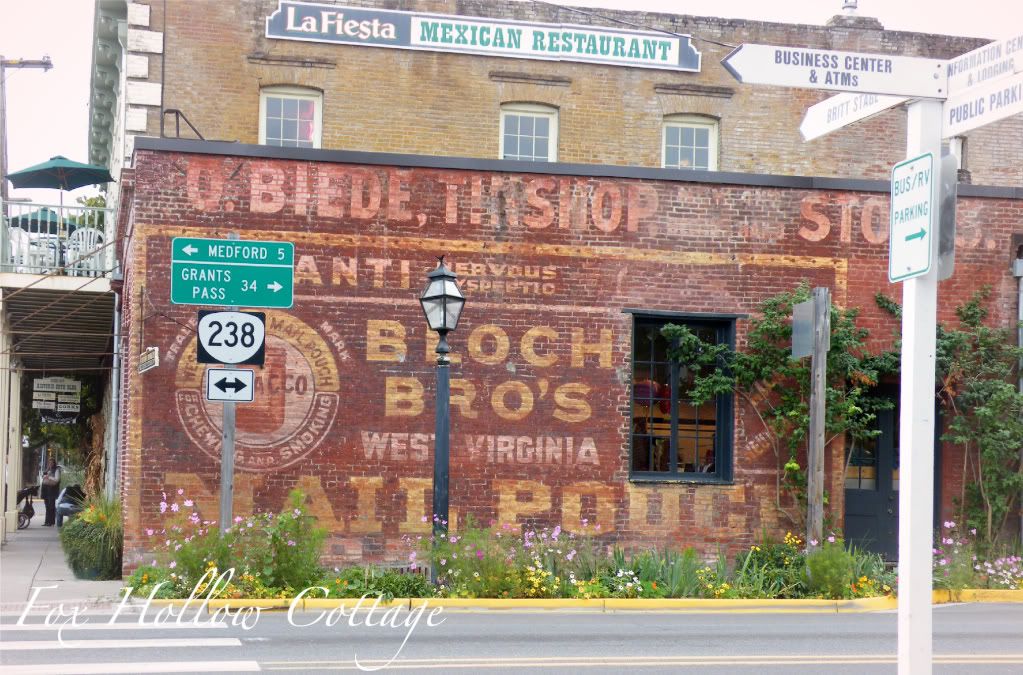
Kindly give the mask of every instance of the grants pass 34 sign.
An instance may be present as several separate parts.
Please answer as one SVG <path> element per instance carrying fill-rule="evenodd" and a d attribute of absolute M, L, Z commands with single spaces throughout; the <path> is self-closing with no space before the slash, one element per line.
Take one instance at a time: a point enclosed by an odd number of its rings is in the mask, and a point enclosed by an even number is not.
<path fill-rule="evenodd" d="M 461 53 L 517 58 L 573 61 L 698 72 L 701 66 L 701 56 L 688 37 L 655 32 L 640 32 L 590 26 L 514 22 L 476 17 L 425 14 L 285 1 L 281 0 L 277 10 L 266 19 L 266 37 L 281 39 Z"/>

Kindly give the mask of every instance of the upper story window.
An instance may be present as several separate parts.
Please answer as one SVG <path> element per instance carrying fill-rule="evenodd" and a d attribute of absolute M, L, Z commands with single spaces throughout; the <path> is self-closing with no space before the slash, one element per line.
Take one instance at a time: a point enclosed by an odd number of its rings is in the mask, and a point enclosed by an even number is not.
<path fill-rule="evenodd" d="M 321 148 L 322 124 L 322 94 L 315 90 L 292 87 L 269 87 L 261 90 L 259 142 L 266 145 L 289 147 Z"/>
<path fill-rule="evenodd" d="M 733 395 L 727 394 L 696 406 L 687 395 L 696 375 L 668 358 L 669 340 L 662 335 L 661 328 L 668 323 L 685 325 L 705 342 L 713 344 L 734 344 L 734 320 L 697 317 L 664 318 L 634 316 L 633 367 L 630 476 L 635 479 L 684 479 L 710 482 L 730 480 L 732 475 L 732 423 Z"/>
<path fill-rule="evenodd" d="M 501 107 L 500 132 L 500 159 L 551 162 L 557 161 L 558 112 L 556 108 L 533 104 L 507 104 Z"/>
<path fill-rule="evenodd" d="M 714 118 L 692 115 L 673 115 L 665 118 L 662 136 L 662 167 L 667 168 L 702 170 L 717 170 L 718 166 L 717 150 L 718 146 L 718 123 Z"/>

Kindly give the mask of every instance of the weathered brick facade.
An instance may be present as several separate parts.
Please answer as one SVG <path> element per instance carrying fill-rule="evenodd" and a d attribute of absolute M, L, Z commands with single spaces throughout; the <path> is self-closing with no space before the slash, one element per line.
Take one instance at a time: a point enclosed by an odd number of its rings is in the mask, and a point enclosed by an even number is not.
<path fill-rule="evenodd" d="M 632 320 L 626 309 L 750 315 L 763 299 L 807 281 L 830 287 L 837 304 L 860 307 L 877 345 L 886 344 L 898 326 L 874 306 L 874 293 L 900 294 L 886 279 L 888 198 L 881 183 L 851 189 L 814 187 L 811 181 L 767 176 L 735 177 L 732 183 L 684 182 L 661 170 L 599 169 L 584 177 L 557 166 L 558 174 L 510 173 L 492 166 L 463 170 L 434 159 L 409 158 L 398 164 L 357 164 L 335 152 L 274 150 L 248 146 L 148 141 L 141 145 L 121 206 L 127 213 L 124 308 L 130 352 L 123 473 L 126 510 L 126 565 L 145 547 L 144 527 L 155 525 L 161 492 L 180 487 L 197 497 L 206 517 L 216 517 L 219 476 L 219 405 L 204 403 L 194 335 L 195 307 L 170 304 L 169 274 L 170 242 L 176 235 L 293 241 L 296 248 L 296 300 L 291 310 L 268 310 L 267 366 L 257 371 L 256 402 L 238 405 L 236 513 L 278 509 L 293 486 L 310 494 L 312 510 L 330 531 L 329 554 L 334 559 L 400 560 L 405 555 L 401 535 L 426 532 L 431 505 L 434 335 L 428 333 L 416 298 L 437 255 L 446 254 L 469 299 L 461 324 L 453 335 L 451 500 L 453 520 L 553 523 L 577 530 L 582 519 L 599 524 L 606 536 L 626 544 L 678 542 L 708 553 L 745 547 L 763 531 L 783 533 L 787 525 L 774 508 L 778 462 L 753 416 L 736 403 L 733 482 L 718 485 L 631 482 L 628 471 Z M 1011 236 L 1023 233 L 1023 201 L 1013 191 L 966 191 L 960 198 L 957 275 L 940 287 L 940 318 L 951 319 L 954 306 L 985 283 L 995 288 L 993 322 L 1008 327 L 1015 316 L 1015 282 L 1009 271 Z M 827 482 L 836 523 L 842 521 L 842 450 L 831 448 L 827 457 Z M 161 366 L 140 376 L 136 371 L 139 344 L 160 346 Z M 959 491 L 952 477 L 962 460 L 947 456 L 945 504 Z M 750 322 L 736 322 L 740 346 Z"/>
<path fill-rule="evenodd" d="M 133 116 L 141 115 L 146 124 L 128 131 L 160 135 L 160 107 L 181 110 L 207 139 L 258 143 L 260 88 L 278 85 L 300 86 L 323 92 L 323 148 L 463 157 L 498 158 L 499 108 L 509 102 L 541 103 L 559 109 L 559 161 L 654 167 L 661 166 L 661 130 L 665 115 L 687 113 L 719 119 L 719 169 L 725 171 L 883 179 L 905 153 L 905 110 L 900 107 L 805 144 L 797 131 L 807 106 L 832 96 L 831 92 L 739 84 L 719 63 L 735 44 L 758 43 L 941 58 L 955 57 L 987 42 L 982 39 L 880 30 L 877 21 L 840 22 L 833 26 L 798 25 L 601 9 L 588 16 L 542 3 L 471 0 L 402 1 L 356 0 L 335 4 L 526 21 L 621 27 L 613 21 L 692 35 L 703 56 L 701 72 L 695 73 L 279 40 L 265 37 L 265 19 L 278 8 L 277 0 L 144 0 L 130 4 L 149 9 L 135 12 L 137 38 L 132 56 L 140 65 L 128 74 L 128 87 L 157 85 L 159 104 L 140 95 L 127 101 Z M 1023 185 L 1023 119 L 1016 117 L 970 132 L 964 163 L 976 185 Z"/>

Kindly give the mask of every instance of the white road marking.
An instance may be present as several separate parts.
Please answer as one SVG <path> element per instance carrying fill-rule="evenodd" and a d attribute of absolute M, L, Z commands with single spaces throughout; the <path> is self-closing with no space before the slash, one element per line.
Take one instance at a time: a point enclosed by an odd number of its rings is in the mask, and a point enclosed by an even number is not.
<path fill-rule="evenodd" d="M 121 663 L 117 662 L 105 663 L 57 664 L 13 666 L 4 666 L 5 675 L 25 674 L 38 675 L 94 675 L 132 673 L 208 672 L 256 672 L 261 670 L 258 661 L 182 661 L 180 662 L 141 662 Z"/>
<path fill-rule="evenodd" d="M 0 642 L 0 651 L 31 651 L 36 650 L 57 651 L 71 649 L 131 649 L 154 648 L 183 647 L 227 647 L 242 646 L 242 641 L 237 638 L 141 638 L 117 640 L 113 639 L 81 640 L 65 640 L 61 641 L 41 640 Z"/>

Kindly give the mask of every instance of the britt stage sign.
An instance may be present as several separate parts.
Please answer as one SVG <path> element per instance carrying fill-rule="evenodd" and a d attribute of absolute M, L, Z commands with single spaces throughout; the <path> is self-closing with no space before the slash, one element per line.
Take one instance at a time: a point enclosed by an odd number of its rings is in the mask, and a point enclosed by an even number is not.
<path fill-rule="evenodd" d="M 473 17 L 428 14 L 294 2 L 281 0 L 277 10 L 266 19 L 266 37 L 281 39 L 418 50 L 438 51 L 515 58 L 574 61 L 612 65 L 700 72 L 702 54 L 692 45 L 689 37 L 656 32 L 641 32 L 598 27 L 557 24 L 514 22 Z"/>

